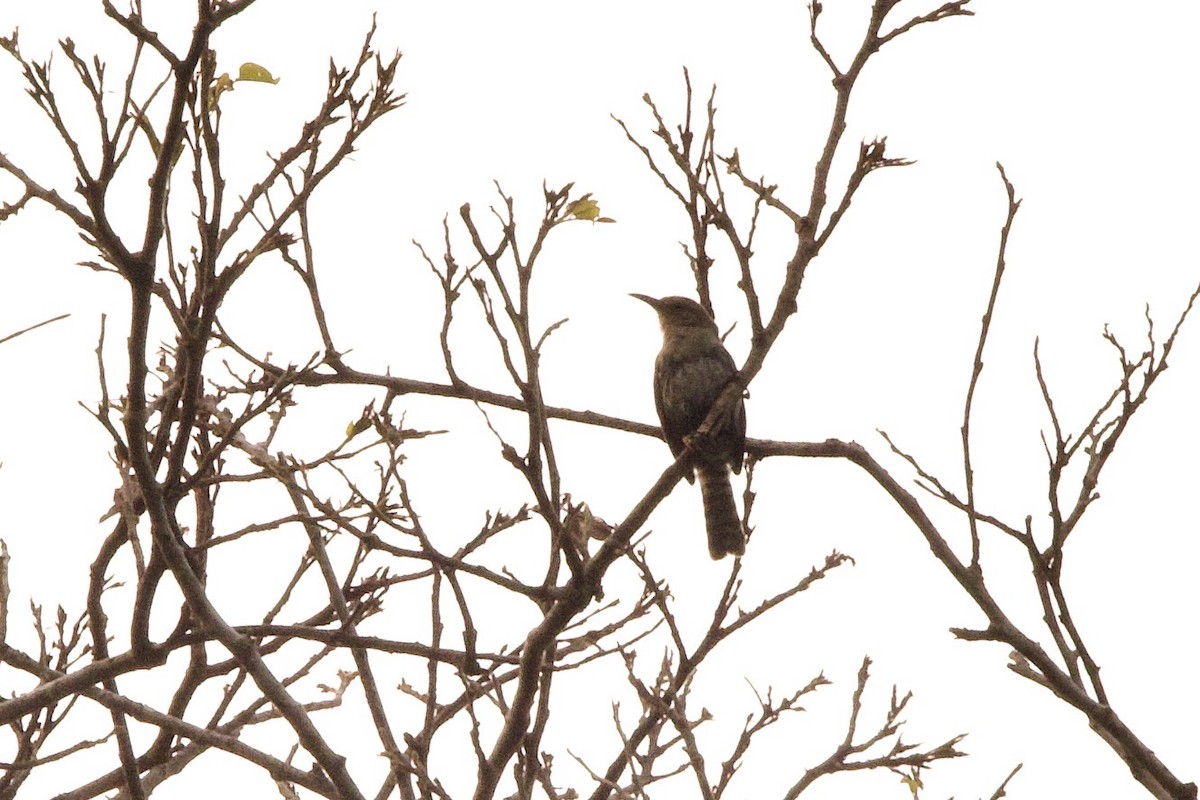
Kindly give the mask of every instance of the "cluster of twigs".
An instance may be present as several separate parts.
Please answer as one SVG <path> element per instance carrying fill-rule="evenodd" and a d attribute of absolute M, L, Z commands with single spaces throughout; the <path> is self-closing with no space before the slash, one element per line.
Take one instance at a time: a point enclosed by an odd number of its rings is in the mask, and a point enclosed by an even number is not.
<path fill-rule="evenodd" d="M 86 750 L 116 747 L 112 769 L 57 791 L 77 800 L 110 792 L 140 800 L 214 748 L 262 769 L 285 796 L 443 798 L 455 796 L 463 758 L 474 760 L 473 797 L 646 797 L 655 784 L 691 772 L 703 798 L 724 797 L 753 741 L 829 681 L 821 674 L 782 697 L 768 691 L 725 753 L 705 752 L 694 731 L 710 717 L 688 709 L 691 683 L 705 659 L 734 634 L 807 590 L 850 559 L 837 551 L 768 597 L 743 599 L 740 562 L 735 561 L 705 631 L 692 642 L 680 628 L 667 584 L 634 536 L 689 467 L 685 452 L 613 526 L 566 493 L 549 420 L 562 419 L 642 435 L 659 435 L 656 426 L 548 405 L 542 393 L 541 348 L 559 323 L 536 329 L 530 290 L 545 241 L 561 225 L 601 219 L 596 201 L 569 186 L 544 191 L 544 213 L 532 237 L 525 237 L 503 189 L 489 224 L 464 205 L 454 226 L 470 244 L 456 250 L 448 219 L 443 253 L 421 252 L 442 288 L 441 347 L 448 384 L 358 370 L 327 321 L 308 218 L 311 197 L 376 122 L 403 103 L 394 86 L 399 56 L 380 58 L 368 33 L 352 66 L 330 68 L 325 99 L 250 191 L 232 200 L 220 162 L 220 89 L 210 37 L 254 0 L 202 0 L 187 51 L 176 53 L 147 25 L 136 2 L 127 14 L 103 0 L 106 11 L 131 37 L 133 66 L 117 88 L 107 85 L 103 63 L 61 46 L 75 77 L 92 97 L 99 140 L 94 158 L 58 105 L 49 66 L 24 56 L 15 35 L 0 42 L 23 72 L 29 94 L 69 149 L 78 178 L 75 201 L 1 154 L 0 169 L 20 182 L 21 196 L 0 208 L 4 220 L 37 199 L 67 217 L 97 252 L 94 268 L 113 273 L 130 288 L 128 374 L 112 393 L 99 346 L 100 402 L 90 410 L 111 436 L 118 475 L 109 525 L 89 572 L 86 608 L 74 620 L 62 609 L 52 624 L 35 613 L 36 649 L 15 647 L 9 626 L 0 647 L 7 692 L 0 715 L 9 732 L 0 797 L 13 797 L 29 778 Z M 963 501 L 910 458 L 927 488 L 968 515 L 973 557 L 964 564 L 915 499 L 858 444 L 749 441 L 751 456 L 841 457 L 862 466 L 909 515 L 942 562 L 989 617 L 989 628 L 958 635 L 1007 642 L 1018 655 L 1013 667 L 1081 710 L 1156 797 L 1193 798 L 1108 707 L 1095 665 L 1072 622 L 1059 578 L 1066 539 L 1089 504 L 1100 470 L 1167 360 L 1179 326 L 1139 358 L 1120 348 L 1123 382 L 1079 435 L 1064 435 L 1039 364 L 1038 375 L 1055 430 L 1048 444 L 1054 526 L 1048 545 L 975 509 L 969 447 L 970 395 L 963 424 L 967 495 Z M 693 109 L 690 80 L 684 121 L 672 127 L 648 96 L 655 140 L 648 144 L 620 125 L 692 222 L 689 256 L 700 299 L 710 310 L 714 231 L 732 248 L 750 325 L 750 356 L 704 425 L 711 426 L 759 371 L 796 307 L 806 270 L 832 236 L 870 172 L 910 162 L 886 154 L 886 139 L 863 143 L 845 187 L 835 193 L 829 173 L 844 139 L 850 94 L 865 65 L 884 45 L 922 24 L 971 13 L 961 0 L 888 28 L 897 0 L 875 0 L 860 46 L 844 68 L 817 35 L 821 4 L 811 5 L 811 42 L 832 72 L 835 96 L 828 131 L 802 211 L 775 185 L 745 173 L 739 153 L 719 153 L 712 96 L 703 114 Z M 435 433 L 405 428 L 396 408 L 412 393 L 474 402 L 528 491 L 509 508 L 492 511 L 466 542 L 427 527 L 406 481 L 407 443 Z M 323 351 L 304 364 L 282 364 L 241 344 L 222 322 L 221 305 L 240 278 L 267 258 L 289 265 L 305 289 Z M 561 674 L 621 662 L 640 711 L 632 728 L 614 711 L 612 756 L 601 766 L 580 759 L 580 786 L 565 789 L 553 768 L 565 745 L 545 740 Z M 899 735 L 909 698 L 895 692 L 877 730 L 862 732 L 869 660 L 863 660 L 845 730 L 825 758 L 794 776 L 788 798 L 837 771 L 892 770 L 918 793 L 920 770 L 961 755 L 958 735 L 932 747 L 904 744 Z M 1029 552 L 1059 660 L 1010 622 L 984 585 L 978 545 L 982 526 L 993 526 Z M 319 444 L 315 456 L 283 449 L 300 393 L 331 386 L 355 386 L 376 393 L 339 441 Z M 269 538 L 273 561 L 295 565 L 268 593 L 271 607 L 253 618 L 221 588 L 239 552 Z M 452 326 L 469 315 L 489 330 L 513 393 L 475 386 L 454 357 Z M 774 304 L 762 303 L 755 286 L 764 269 L 754 262 L 754 233 L 765 213 L 782 214 L 796 235 Z M 141 169 L 149 178 L 138 236 L 117 234 L 111 189 L 116 175 Z M 105 708 L 112 723 L 101 735 L 54 746 L 82 698 Z M 376 743 L 334 735 L 324 717 L 346 709 L 356 684 Z M 133 701 L 121 687 L 145 672 L 175 676 L 168 697 L 159 705 Z M 217 511 L 247 490 L 282 503 L 256 502 L 253 517 L 238 527 Z M 1076 502 L 1059 507 L 1066 467 L 1081 457 L 1089 462 Z M 273 719 L 288 727 L 275 749 L 248 744 L 243 733 Z M 492 407 L 518 410 L 528 424 L 515 440 L 491 424 Z M 628 563 L 637 579 L 632 592 L 608 598 L 610 567 Z M 662 641 L 665 655 L 648 675 L 633 646 Z M 515 601 L 529 615 L 497 620 L 480 609 Z M 385 682 L 398 663 L 424 674 L 420 684 Z M 750 193 L 750 220 L 739 220 L 726 193 Z M 993 295 L 978 344 L 981 355 L 1004 263 L 1003 239 Z M 135 748 L 135 729 L 156 731 L 149 746 Z M 164 668 L 176 652 L 187 661 L 178 674 Z M 113 590 L 125 579 L 134 583 L 132 600 Z M 517 541 L 522 567 L 505 564 Z M 1005 238 L 1017 207 L 1011 187 Z M 448 751 L 457 761 L 450 771 L 437 767 Z"/>

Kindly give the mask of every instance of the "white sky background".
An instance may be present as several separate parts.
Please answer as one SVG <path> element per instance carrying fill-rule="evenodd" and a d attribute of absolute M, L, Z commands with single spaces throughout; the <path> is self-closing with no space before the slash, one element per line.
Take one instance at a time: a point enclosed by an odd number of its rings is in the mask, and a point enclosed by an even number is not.
<path fill-rule="evenodd" d="M 882 427 L 953 487 L 962 485 L 958 425 L 978 327 L 992 275 L 1005 195 L 993 163 L 1002 161 L 1024 202 L 1017 219 L 974 423 L 979 504 L 1012 522 L 1046 513 L 1039 430 L 1045 425 L 1030 356 L 1036 334 L 1063 419 L 1077 427 L 1117 380 L 1115 356 L 1100 335 L 1105 322 L 1131 347 L 1140 347 L 1147 301 L 1161 332 L 1169 328 L 1200 275 L 1193 242 L 1197 211 L 1195 3 L 982 1 L 973 16 L 925 26 L 888 45 L 869 65 L 853 97 L 845 149 L 886 134 L 889 154 L 917 159 L 915 166 L 870 175 L 831 244 L 809 270 L 797 314 L 751 389 L 749 435 L 790 440 L 856 439 L 883 460 Z M 591 191 L 618 225 L 571 224 L 555 233 L 535 279 L 542 324 L 569 317 L 548 348 L 544 370 L 548 403 L 652 421 L 649 376 L 659 341 L 653 314 L 625 295 L 693 292 L 679 241 L 689 238 L 685 219 L 608 114 L 618 115 L 650 143 L 644 91 L 678 122 L 685 64 L 700 99 L 717 82 L 719 146 L 801 208 L 832 106 L 827 72 L 807 43 L 807 10 L 802 3 L 604 3 L 472 3 L 395 4 L 378 10 L 379 45 L 404 51 L 398 83 L 409 103 L 376 127 L 314 205 L 315 245 L 334 336 L 362 369 L 442 381 L 436 341 L 441 295 L 411 241 L 440 252 L 442 218 L 468 200 L 478 212 L 495 200 L 493 178 L 513 197 L 531 233 L 540 214 L 542 181 Z M 928 798 L 985 796 L 1020 761 L 1010 797 L 1143 797 L 1144 793 L 1075 711 L 1005 669 L 1005 648 L 955 641 L 945 629 L 981 621 L 908 523 L 866 476 L 845 463 L 776 460 L 759 469 L 756 531 L 744 563 L 748 599 L 769 594 L 837 548 L 858 561 L 796 600 L 767 628 L 738 637 L 696 682 L 706 705 L 735 729 L 756 704 L 749 686 L 796 689 L 821 670 L 833 681 L 746 766 L 736 797 L 772 795 L 838 737 L 861 656 L 875 659 L 867 719 L 879 718 L 892 682 L 915 693 L 906 740 L 933 742 L 966 731 L 969 757 L 927 774 Z M 63 221 L 34 206 L 0 226 L 0 336 L 68 310 L 72 318 L 1 346 L 0 531 L 13 557 L 10 637 L 27 644 L 25 597 L 77 611 L 112 489 L 104 436 L 75 401 L 96 401 L 95 350 L 100 312 L 109 313 L 110 381 L 119 382 L 127 297 L 117 280 L 72 265 L 89 255 Z M 1067 586 L 1117 711 L 1182 779 L 1200 781 L 1200 692 L 1194 677 L 1198 614 L 1194 412 L 1200 380 L 1200 321 L 1195 319 L 1103 478 L 1101 499 L 1069 548 Z M 356 52 L 373 10 L 368 3 L 259 2 L 214 40 L 222 71 L 255 60 L 283 79 L 277 86 L 242 84 L 222 101 L 227 177 L 244 186 L 290 140 L 322 95 L 329 54 L 346 63 Z M 406 398 L 410 426 L 431 429 L 464 424 L 472 431 L 412 445 L 408 473 L 428 524 L 477 528 L 483 508 L 515 504 L 514 484 L 471 408 Z M 662 443 L 563 424 L 556 429 L 568 490 L 610 521 L 621 519 L 669 459 Z M 697 492 L 682 485 L 651 519 L 651 540 L 681 609 L 710 607 L 730 567 L 709 562 L 701 541 Z M 318 347 L 294 280 L 266 264 L 234 293 L 245 343 L 300 362 Z M 61 36 L 120 65 L 129 51 L 92 1 L 0 4 L 0 32 L 19 26 L 24 53 L 42 59 Z M 0 62 L 0 150 L 53 181 L 63 156 L 5 60 Z M 1007 544 L 984 548 L 994 587 L 1024 622 L 1036 621 L 1025 565 Z M 830 52 L 847 64 L 868 9 L 866 0 L 829 0 L 822 20 Z M 730 350 L 744 357 L 747 326 L 727 259 L 712 272 L 722 329 L 737 320 Z M 813 797 L 904 797 L 904 788 L 890 775 L 873 785 L 839 777 L 811 791 Z M 345 404 L 312 410 L 314 436 L 333 443 L 367 398 L 347 393 Z M 467 380 L 504 390 L 482 339 L 459 341 Z M 180 45 L 193 4 L 146 1 L 149 21 Z M 208 797 L 223 776 L 204 772 L 168 783 L 162 798 Z M 767 232 L 757 251 L 764 297 L 782 260 Z M 592 712 L 611 752 L 608 700 Z M 927 11 L 937 3 L 906 0 L 896 19 Z M 465 480 L 476 508 L 450 501 Z M 0 180 L 0 199 L 16 199 L 12 181 Z"/>

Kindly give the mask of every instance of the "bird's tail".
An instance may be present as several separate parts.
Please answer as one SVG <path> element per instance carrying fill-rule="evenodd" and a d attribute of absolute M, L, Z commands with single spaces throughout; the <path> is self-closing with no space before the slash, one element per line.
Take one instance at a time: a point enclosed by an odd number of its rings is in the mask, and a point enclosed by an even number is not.
<path fill-rule="evenodd" d="M 715 561 L 729 554 L 739 556 L 745 553 L 745 539 L 742 526 L 738 515 L 727 467 L 723 464 L 702 464 L 697 468 L 704 509 L 710 555 Z"/>

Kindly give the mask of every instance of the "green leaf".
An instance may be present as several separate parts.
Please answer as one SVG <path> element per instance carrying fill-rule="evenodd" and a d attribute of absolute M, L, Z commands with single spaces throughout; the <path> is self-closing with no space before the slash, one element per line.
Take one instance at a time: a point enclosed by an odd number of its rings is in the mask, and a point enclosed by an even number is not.
<path fill-rule="evenodd" d="M 246 62 L 240 66 L 237 80 L 244 81 L 261 82 L 275 84 L 279 83 L 279 78 L 275 78 L 267 69 L 257 64 L 250 62 Z"/>
<path fill-rule="evenodd" d="M 586 196 L 571 204 L 567 211 L 569 215 L 581 220 L 596 220 L 599 216 L 600 212 L 598 202 Z"/>
<path fill-rule="evenodd" d="M 160 155 L 161 149 L 161 144 L 152 126 L 146 118 L 144 112 L 134 106 L 135 111 L 137 111 L 136 116 L 133 117 L 137 126 L 143 133 L 146 137 L 153 154 L 156 158 Z"/>
<path fill-rule="evenodd" d="M 592 194 L 588 193 L 568 206 L 566 206 L 566 216 L 573 217 L 577 219 L 594 219 L 600 216 L 600 204 L 592 199 Z"/>
<path fill-rule="evenodd" d="M 208 105 L 210 109 L 215 109 L 218 103 L 220 97 L 224 92 L 233 90 L 234 86 L 234 82 L 227 73 L 223 73 L 215 79 L 209 88 Z"/>

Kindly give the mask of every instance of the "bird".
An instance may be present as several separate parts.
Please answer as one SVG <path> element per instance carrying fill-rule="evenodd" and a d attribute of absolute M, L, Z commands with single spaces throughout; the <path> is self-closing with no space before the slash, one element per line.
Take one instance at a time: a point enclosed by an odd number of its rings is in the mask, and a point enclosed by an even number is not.
<path fill-rule="evenodd" d="M 657 311 L 664 342 L 655 362 L 653 386 L 655 403 L 664 437 L 673 455 L 678 458 L 687 446 L 687 438 L 701 426 L 724 387 L 739 374 L 735 362 L 722 344 L 714 318 L 696 301 L 680 296 L 670 296 L 659 299 L 640 294 L 631 294 Z M 736 508 L 729 472 L 739 473 L 743 464 L 746 420 L 743 400 L 739 397 L 728 418 L 719 422 L 705 441 L 695 443 L 694 473 L 699 480 L 704 510 L 710 556 L 716 561 L 729 554 L 739 556 L 745 553 L 745 536 Z"/>

